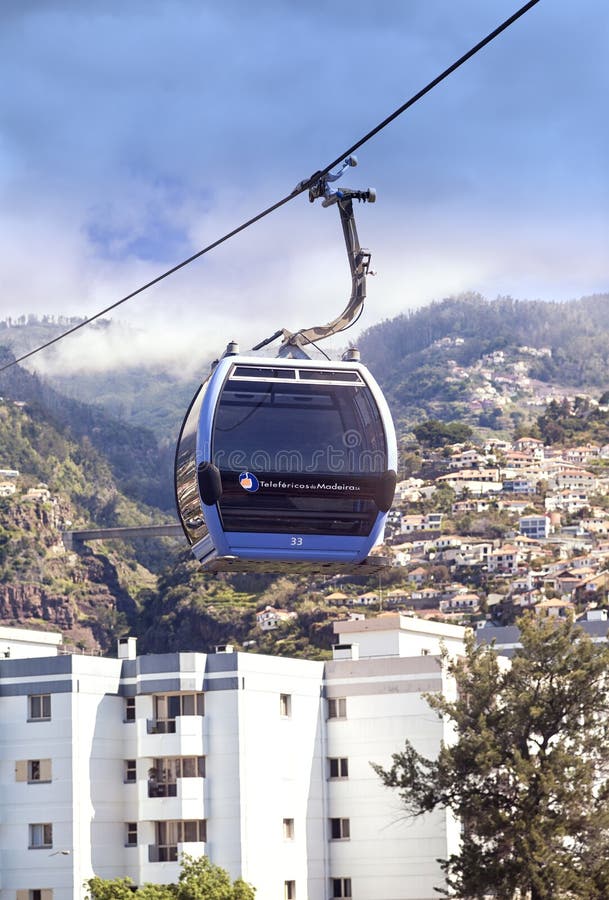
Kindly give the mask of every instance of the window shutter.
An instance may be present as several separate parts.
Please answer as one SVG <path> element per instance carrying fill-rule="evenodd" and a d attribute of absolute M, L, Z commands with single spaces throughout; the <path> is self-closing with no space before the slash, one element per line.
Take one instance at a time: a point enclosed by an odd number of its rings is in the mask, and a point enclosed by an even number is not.
<path fill-rule="evenodd" d="M 15 780 L 19 782 L 27 781 L 28 767 L 27 760 L 19 760 L 15 762 Z M 26 891 L 26 896 L 25 900 L 28 900 Z"/>
<path fill-rule="evenodd" d="M 29 900 L 29 890 L 25 889 L 18 889 L 16 892 L 16 900 Z"/>
<path fill-rule="evenodd" d="M 53 890 L 51 889 L 42 889 L 41 892 L 41 900 L 53 900 Z"/>
<path fill-rule="evenodd" d="M 52 781 L 52 763 L 51 759 L 41 759 L 40 762 L 40 781 Z"/>

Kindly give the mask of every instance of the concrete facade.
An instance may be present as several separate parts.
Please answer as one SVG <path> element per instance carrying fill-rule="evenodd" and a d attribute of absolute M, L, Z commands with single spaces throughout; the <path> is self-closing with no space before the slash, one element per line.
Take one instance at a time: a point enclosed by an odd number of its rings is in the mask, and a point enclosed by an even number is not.
<path fill-rule="evenodd" d="M 369 763 L 387 766 L 408 737 L 420 752 L 432 758 L 450 734 L 424 701 L 424 692 L 453 691 L 439 660 L 441 641 L 453 653 L 462 648 L 463 628 L 388 614 L 375 619 L 335 623 L 338 640 L 333 660 L 325 663 L 236 652 L 163 654 L 137 657 L 133 639 L 121 643 L 118 659 L 60 655 L 57 641 L 44 634 L 4 628 L 0 637 L 11 654 L 0 660 L 0 897 L 4 900 L 80 900 L 87 895 L 82 883 L 94 874 L 107 878 L 130 876 L 136 884 L 176 882 L 181 852 L 202 855 L 255 885 L 257 900 L 325 900 L 336 897 L 370 900 L 429 900 L 443 881 L 438 861 L 456 849 L 460 828 L 445 812 L 405 821 L 397 793 L 383 787 Z M 16 658 L 29 644 L 30 654 Z"/>

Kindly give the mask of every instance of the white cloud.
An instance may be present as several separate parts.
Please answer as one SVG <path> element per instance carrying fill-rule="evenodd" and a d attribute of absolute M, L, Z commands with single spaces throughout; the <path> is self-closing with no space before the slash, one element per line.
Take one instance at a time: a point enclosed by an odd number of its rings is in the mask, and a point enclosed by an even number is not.
<path fill-rule="evenodd" d="M 93 315 L 286 195 L 296 182 L 326 164 L 513 11 L 511 1 L 462 3 L 386 0 L 372 14 L 360 0 L 348 5 L 231 2 L 215 8 L 189 0 L 96 4 L 51 0 L 45 4 L 6 2 L 0 10 L 0 75 L 13 89 L 0 95 L 0 239 L 4 258 L 0 273 L 0 316 L 30 312 Z M 355 210 L 362 244 L 370 247 L 379 276 L 369 284 L 369 303 L 361 327 L 433 299 L 471 289 L 484 293 L 559 299 L 607 289 L 609 279 L 607 125 L 604 109 L 609 69 L 602 44 L 609 24 L 609 8 L 599 0 L 590 0 L 587 17 L 566 0 L 537 6 L 508 32 L 358 152 L 361 164 L 344 183 L 378 188 L 377 206 Z M 120 308 L 116 315 L 140 329 L 126 355 L 154 358 L 172 351 L 179 359 L 218 353 L 233 336 L 246 347 L 275 330 L 326 322 L 343 308 L 351 287 L 337 211 L 311 207 L 302 196 L 220 248 Z M 69 338 L 64 360 L 121 359 L 121 348 L 81 351 Z"/>

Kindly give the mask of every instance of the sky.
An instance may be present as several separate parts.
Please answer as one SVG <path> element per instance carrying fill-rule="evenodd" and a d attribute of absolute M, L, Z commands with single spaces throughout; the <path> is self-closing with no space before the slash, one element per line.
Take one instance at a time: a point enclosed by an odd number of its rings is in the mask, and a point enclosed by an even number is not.
<path fill-rule="evenodd" d="M 520 7 L 520 0 L 378 0 L 369 2 L 204 0 L 1 0 L 0 17 L 0 319 L 28 314 L 92 316 L 287 195 L 298 182 L 327 165 Z M 377 204 L 355 206 L 361 244 L 370 249 L 376 277 L 369 279 L 367 304 L 358 329 L 462 292 L 561 301 L 609 291 L 609 4 L 604 0 L 541 0 L 512 27 L 358 151 L 359 166 L 342 177 L 345 187 L 377 189 Z M 69 370 L 87 366 L 168 361 L 185 369 L 201 364 L 236 339 L 245 350 L 279 328 L 295 329 L 327 323 L 345 307 L 351 286 L 338 212 L 300 196 L 225 244 L 116 310 L 112 317 L 136 329 L 117 333 L 110 347 L 88 328 L 62 342 L 53 359 Z M 30 363 L 44 370 L 52 358 L 47 350 Z"/>

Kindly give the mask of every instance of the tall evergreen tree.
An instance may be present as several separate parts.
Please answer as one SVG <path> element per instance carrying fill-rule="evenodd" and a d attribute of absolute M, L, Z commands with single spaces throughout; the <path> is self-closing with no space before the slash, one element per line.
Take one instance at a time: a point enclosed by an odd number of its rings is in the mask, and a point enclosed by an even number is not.
<path fill-rule="evenodd" d="M 407 740 L 404 751 L 394 754 L 391 768 L 374 767 L 386 785 L 398 789 L 408 815 L 415 817 L 438 808 L 449 809 L 464 824 L 460 851 L 443 862 L 448 888 L 444 893 L 464 898 L 530 898 L 534 900 L 602 900 L 609 897 L 609 645 L 595 643 L 573 622 L 527 617 L 520 620 L 521 646 L 507 667 L 491 646 L 477 645 L 473 635 L 468 636 L 464 658 L 442 660 L 456 681 L 457 699 L 452 701 L 436 694 L 427 697 L 432 708 L 455 727 L 455 740 L 451 746 L 443 745 L 436 760 L 425 759 Z"/>

